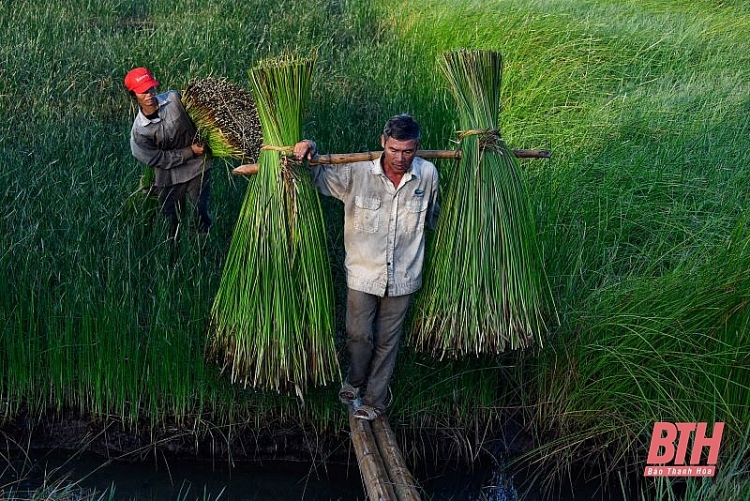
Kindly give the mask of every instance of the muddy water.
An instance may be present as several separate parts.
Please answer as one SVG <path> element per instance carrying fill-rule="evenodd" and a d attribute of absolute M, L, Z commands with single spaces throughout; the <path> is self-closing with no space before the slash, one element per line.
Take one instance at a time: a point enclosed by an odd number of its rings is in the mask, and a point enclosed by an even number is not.
<path fill-rule="evenodd" d="M 133 463 L 109 461 L 94 454 L 80 454 L 72 457 L 66 452 L 37 452 L 31 462 L 23 466 L 23 458 L 16 458 L 14 469 L 19 473 L 24 470 L 23 480 L 18 485 L 24 489 L 36 489 L 46 475 L 48 481 L 64 478 L 77 481 L 80 486 L 100 492 L 114 490 L 114 500 L 137 500 L 172 501 L 176 500 L 277 501 L 295 500 L 318 501 L 347 501 L 366 500 L 356 463 L 350 466 L 337 464 L 315 465 L 288 462 L 236 463 L 230 468 L 225 462 L 170 460 L 158 457 L 148 461 Z M 468 476 L 465 472 L 420 472 L 423 490 L 423 499 L 436 501 L 463 500 L 473 501 L 480 498 L 481 483 L 487 472 L 475 472 Z M 13 468 L 6 468 L 0 479 L 0 487 L 14 481 Z M 514 498 L 507 496 L 498 500 Z"/>
<path fill-rule="evenodd" d="M 33 457 L 18 455 L 10 459 L 0 450 L 0 493 L 10 485 L 20 489 L 36 490 L 46 477 L 49 483 L 64 478 L 88 489 L 95 489 L 100 493 L 114 491 L 113 500 L 182 501 L 364 501 L 366 498 L 355 460 L 352 465 L 336 464 L 314 465 L 290 462 L 236 463 L 232 466 L 220 461 L 175 460 L 156 457 L 141 462 L 125 462 L 109 461 L 98 455 L 84 453 L 71 456 L 68 451 L 35 451 Z M 522 496 L 518 494 L 511 480 L 494 478 L 489 468 L 476 468 L 472 471 L 444 468 L 439 471 L 422 470 L 413 472 L 421 485 L 422 499 L 426 501 L 530 501 L 543 498 L 538 493 L 527 492 Z M 623 500 L 619 493 L 603 493 L 598 485 L 580 484 L 562 487 L 554 498 L 561 501 Z"/>

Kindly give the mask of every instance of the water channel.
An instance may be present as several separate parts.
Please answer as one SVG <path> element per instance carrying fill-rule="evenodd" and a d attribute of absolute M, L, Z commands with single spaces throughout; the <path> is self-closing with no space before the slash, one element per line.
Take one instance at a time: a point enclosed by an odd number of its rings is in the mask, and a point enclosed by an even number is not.
<path fill-rule="evenodd" d="M 20 491 L 37 489 L 46 477 L 48 484 L 60 479 L 77 482 L 80 487 L 100 492 L 114 492 L 113 499 L 125 501 L 288 501 L 364 501 L 366 498 L 355 459 L 349 464 L 311 464 L 290 462 L 236 463 L 231 466 L 224 461 L 193 460 L 157 458 L 136 462 L 112 461 L 91 453 L 74 454 L 69 451 L 35 451 L 33 457 L 15 454 L 13 460 L 0 453 L 0 492 L 12 484 Z M 500 488 L 492 488 L 492 472 L 486 466 L 471 470 L 442 467 L 414 471 L 415 477 L 419 480 L 424 501 L 509 501 L 542 499 L 536 492 L 520 496 L 510 481 L 506 480 Z M 575 496 L 570 488 L 562 489 L 559 497 L 554 498 L 562 501 L 587 501 L 623 498 L 603 495 L 597 485 L 575 485 Z"/>
<path fill-rule="evenodd" d="M 38 454 L 33 459 L 33 468 L 26 464 L 27 471 L 18 485 L 20 490 L 32 490 L 38 488 L 46 477 L 48 484 L 62 478 L 77 482 L 81 487 L 101 492 L 114 489 L 116 500 L 145 500 L 162 501 L 173 500 L 282 501 L 286 500 L 331 501 L 365 500 L 365 496 L 355 459 L 351 465 L 337 464 L 311 464 L 290 462 L 236 463 L 231 467 L 224 461 L 158 459 L 136 462 L 109 461 L 97 455 L 86 453 L 70 456 L 70 452 L 55 451 Z M 433 473 L 423 484 L 425 498 L 437 501 L 465 499 L 469 500 L 478 499 L 483 473 L 468 475 L 453 472 Z M 25 458 L 18 457 L 14 461 L 17 465 L 14 470 L 7 468 L 0 478 L 0 486 L 9 484 L 25 466 L 19 466 Z"/>

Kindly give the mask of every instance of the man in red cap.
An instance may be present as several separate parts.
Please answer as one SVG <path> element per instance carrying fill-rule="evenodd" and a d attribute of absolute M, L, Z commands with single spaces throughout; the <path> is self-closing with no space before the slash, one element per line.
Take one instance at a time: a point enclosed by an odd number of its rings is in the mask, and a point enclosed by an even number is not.
<path fill-rule="evenodd" d="M 155 184 L 162 212 L 170 223 L 170 238 L 176 238 L 183 214 L 186 196 L 197 210 L 199 217 L 199 232 L 208 232 L 212 222 L 208 209 L 208 202 L 210 194 L 210 159 L 205 145 L 196 141 L 198 134 L 195 126 L 184 109 L 179 92 L 173 90 L 157 95 L 158 82 L 147 68 L 139 67 L 131 70 L 125 75 L 124 85 L 140 107 L 131 130 L 130 145 L 133 156 L 139 161 L 155 169 Z"/>

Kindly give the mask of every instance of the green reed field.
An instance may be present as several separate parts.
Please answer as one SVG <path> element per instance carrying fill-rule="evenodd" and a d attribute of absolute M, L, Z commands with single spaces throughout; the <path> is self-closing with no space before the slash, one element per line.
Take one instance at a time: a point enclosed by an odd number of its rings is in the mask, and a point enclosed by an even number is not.
<path fill-rule="evenodd" d="M 212 210 L 217 222 L 206 240 L 187 228 L 177 254 L 170 252 L 162 220 L 126 203 L 143 169 L 129 154 L 128 136 L 135 110 L 121 84 L 126 70 L 147 64 L 165 88 L 185 89 L 190 79 L 213 74 L 249 87 L 247 71 L 259 60 L 288 51 L 319 54 L 304 135 L 315 138 L 324 153 L 379 149 L 379 130 L 390 115 L 409 111 L 422 123 L 424 148 L 450 148 L 458 118 L 435 64 L 442 51 L 464 47 L 499 50 L 505 57 L 500 132 L 512 148 L 550 148 L 553 159 L 522 161 L 559 318 L 542 347 L 493 359 L 435 360 L 403 348 L 394 381 L 390 420 L 405 438 L 424 436 L 448 449 L 452 460 L 476 459 L 513 418 L 533 439 L 534 449 L 516 461 L 541 486 L 585 470 L 617 489 L 621 482 L 642 489 L 639 498 L 675 499 L 681 483 L 649 482 L 641 477 L 654 421 L 726 422 L 718 475 L 713 481 L 687 481 L 690 499 L 742 499 L 747 493 L 750 381 L 750 237 L 748 188 L 750 181 L 750 6 L 745 1 L 431 0 L 395 6 L 379 0 L 227 1 L 14 1 L 0 4 L 0 271 L 0 422 L 22 414 L 56 419 L 71 412 L 101 423 L 115 421 L 129 427 L 227 436 L 249 428 L 293 427 L 318 433 L 345 429 L 345 414 L 335 397 L 336 385 L 312 390 L 303 398 L 254 392 L 232 385 L 205 356 L 209 313 L 248 181 L 228 175 L 233 165 L 215 162 Z M 343 308 L 341 212 L 336 202 L 323 199 L 340 321 Z M 409 458 L 422 458 L 424 439 L 404 442 Z"/>

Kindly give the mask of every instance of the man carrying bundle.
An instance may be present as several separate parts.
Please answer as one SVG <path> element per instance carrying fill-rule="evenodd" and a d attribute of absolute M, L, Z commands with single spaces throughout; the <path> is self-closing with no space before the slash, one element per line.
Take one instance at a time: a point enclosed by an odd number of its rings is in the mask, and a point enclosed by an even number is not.
<path fill-rule="evenodd" d="M 337 165 L 318 165 L 311 168 L 317 187 L 322 194 L 335 197 L 344 203 L 344 241 L 346 254 L 345 263 L 348 290 L 346 315 L 347 349 L 349 366 L 347 378 L 339 393 L 341 402 L 355 405 L 355 418 L 372 420 L 385 412 L 388 385 L 395 366 L 403 325 L 412 295 L 421 287 L 425 244 L 424 226 L 434 229 L 438 211 L 438 172 L 433 164 L 416 156 L 420 141 L 420 127 L 410 115 L 399 115 L 387 120 L 381 138 L 383 154 L 376 160 Z M 294 154 L 298 160 L 313 158 L 318 150 L 314 141 L 304 140 L 295 145 Z"/>
<path fill-rule="evenodd" d="M 126 74 L 124 81 L 125 86 L 140 108 L 131 130 L 130 145 L 133 156 L 139 161 L 154 168 L 156 187 L 162 212 L 170 223 L 169 238 L 176 239 L 186 196 L 197 209 L 199 217 L 199 232 L 207 233 L 212 223 L 208 210 L 210 190 L 210 159 L 203 144 L 196 142 L 197 134 L 196 128 L 182 105 L 180 93 L 174 90 L 157 95 L 158 82 L 147 68 L 140 67 L 133 69 Z"/>

